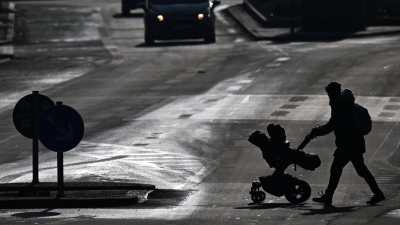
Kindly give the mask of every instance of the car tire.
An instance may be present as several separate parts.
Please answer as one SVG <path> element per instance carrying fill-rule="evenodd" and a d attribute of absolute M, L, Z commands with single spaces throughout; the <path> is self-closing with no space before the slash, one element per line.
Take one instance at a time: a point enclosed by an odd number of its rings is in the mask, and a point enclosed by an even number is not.
<path fill-rule="evenodd" d="M 147 34 L 145 34 L 145 44 L 149 46 L 154 45 L 155 41 L 154 37 L 151 36 Z"/>
<path fill-rule="evenodd" d="M 208 43 L 215 43 L 216 41 L 216 39 L 215 34 L 207 37 L 205 37 L 205 42 Z"/>

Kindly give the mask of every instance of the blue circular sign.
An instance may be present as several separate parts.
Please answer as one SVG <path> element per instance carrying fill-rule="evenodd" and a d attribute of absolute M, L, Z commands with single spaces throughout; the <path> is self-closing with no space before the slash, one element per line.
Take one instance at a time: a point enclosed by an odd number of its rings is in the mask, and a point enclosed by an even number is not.
<path fill-rule="evenodd" d="M 34 100 L 35 94 L 29 94 L 20 99 L 15 106 L 13 112 L 13 122 L 17 130 L 24 136 L 31 139 L 33 138 L 33 126 L 35 117 L 34 112 Z M 43 112 L 49 108 L 55 105 L 53 101 L 48 97 L 44 95 L 40 94 L 36 94 L 36 101 L 37 113 L 36 118 Z"/>
<path fill-rule="evenodd" d="M 44 146 L 50 150 L 57 152 L 65 152 L 71 150 L 77 146 L 83 138 L 84 130 L 84 124 L 82 118 L 78 112 L 71 107 L 57 103 L 58 104 L 54 106 L 42 113 L 38 121 L 38 136 L 40 141 Z"/>

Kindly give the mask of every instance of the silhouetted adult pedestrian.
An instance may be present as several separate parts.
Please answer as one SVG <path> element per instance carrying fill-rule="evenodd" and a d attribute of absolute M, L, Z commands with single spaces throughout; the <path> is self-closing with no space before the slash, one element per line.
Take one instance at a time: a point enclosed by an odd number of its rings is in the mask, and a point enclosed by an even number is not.
<path fill-rule="evenodd" d="M 337 187 L 344 167 L 351 161 L 358 175 L 364 178 L 367 183 L 374 194 L 367 204 L 375 204 L 385 199 L 385 196 L 378 186 L 373 176 L 364 163 L 365 143 L 364 136 L 356 131 L 353 121 L 353 110 L 355 99 L 351 90 L 346 89 L 341 92 L 341 85 L 337 82 L 331 82 L 325 89 L 330 99 L 331 113 L 331 117 L 327 124 L 316 128 L 312 129 L 311 136 L 313 137 L 325 135 L 333 131 L 336 137 L 335 143 L 337 148 L 334 154 L 334 159 L 330 171 L 330 177 L 328 186 L 325 192 L 318 198 L 313 198 L 313 201 L 328 204 L 332 204 L 332 197 Z"/>

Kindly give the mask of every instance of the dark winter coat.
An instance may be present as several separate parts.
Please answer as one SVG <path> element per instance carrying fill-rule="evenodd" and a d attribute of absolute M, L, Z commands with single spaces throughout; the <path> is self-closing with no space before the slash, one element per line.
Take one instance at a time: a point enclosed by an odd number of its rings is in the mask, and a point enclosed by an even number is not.
<path fill-rule="evenodd" d="M 346 90 L 343 92 L 350 91 L 340 96 L 330 100 L 331 109 L 332 109 L 331 117 L 328 123 L 313 130 L 313 135 L 318 136 L 322 136 L 328 134 L 333 131 L 336 137 L 335 143 L 337 148 L 333 156 L 350 156 L 356 154 L 361 154 L 365 153 L 365 143 L 364 136 L 356 132 L 354 128 L 353 121 L 353 117 L 354 97 L 350 90 Z"/>

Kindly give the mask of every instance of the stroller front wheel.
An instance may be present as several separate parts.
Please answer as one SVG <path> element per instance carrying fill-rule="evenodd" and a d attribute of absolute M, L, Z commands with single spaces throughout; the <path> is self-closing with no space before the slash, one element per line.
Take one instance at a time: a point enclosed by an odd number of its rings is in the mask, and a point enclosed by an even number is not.
<path fill-rule="evenodd" d="M 266 197 L 265 193 L 262 191 L 257 191 L 252 193 L 251 194 L 251 198 L 254 203 L 258 203 L 264 201 Z"/>
<path fill-rule="evenodd" d="M 310 185 L 307 182 L 300 180 L 294 183 L 294 184 L 285 195 L 285 197 L 290 203 L 295 204 L 299 204 L 304 202 L 308 200 L 311 195 L 311 189 Z"/>

